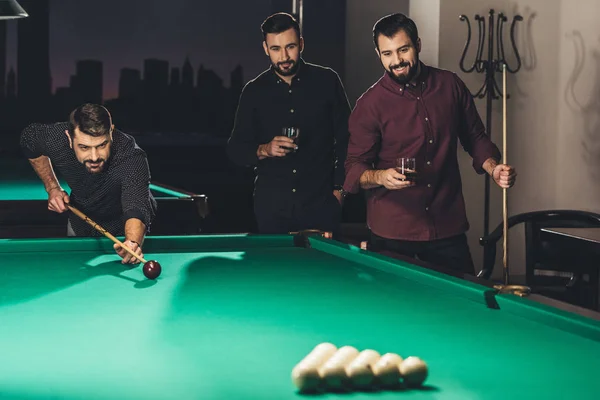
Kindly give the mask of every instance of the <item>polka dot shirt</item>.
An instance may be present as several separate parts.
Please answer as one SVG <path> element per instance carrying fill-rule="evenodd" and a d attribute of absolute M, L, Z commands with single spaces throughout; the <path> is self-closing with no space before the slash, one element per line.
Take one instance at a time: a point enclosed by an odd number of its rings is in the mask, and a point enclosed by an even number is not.
<path fill-rule="evenodd" d="M 43 155 L 49 157 L 57 177 L 68 184 L 71 190 L 70 195 L 70 203 L 113 235 L 123 236 L 126 219 L 135 218 L 140 219 L 146 226 L 148 230 L 156 213 L 157 205 L 149 189 L 150 175 L 146 154 L 136 143 L 133 137 L 115 129 L 111 149 L 111 155 L 103 172 L 96 174 L 89 173 L 83 164 L 78 161 L 65 133 L 69 123 L 64 122 L 52 124 L 31 124 L 22 132 L 20 144 L 25 156 L 30 159 L 37 158 Z M 76 236 L 102 236 L 99 232 L 75 215 L 69 215 L 69 221 Z"/>

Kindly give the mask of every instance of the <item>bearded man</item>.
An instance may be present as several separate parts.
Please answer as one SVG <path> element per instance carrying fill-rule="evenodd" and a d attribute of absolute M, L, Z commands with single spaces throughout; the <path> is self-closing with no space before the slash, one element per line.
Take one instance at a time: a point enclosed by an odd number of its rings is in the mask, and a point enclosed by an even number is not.
<path fill-rule="evenodd" d="M 512 166 L 500 164 L 500 151 L 487 135 L 470 93 L 463 81 L 453 72 L 428 66 L 419 60 L 421 44 L 416 24 L 403 14 L 398 13 L 382 17 L 373 27 L 373 37 L 376 53 L 385 71 L 380 79 L 361 96 L 352 112 L 349 123 L 350 136 L 346 162 L 346 177 L 344 189 L 353 194 L 363 189 L 367 197 L 367 220 L 371 233 L 371 250 L 383 250 L 418 259 L 468 274 L 474 274 L 474 267 L 465 232 L 469 229 L 466 213 L 457 154 L 459 141 L 472 158 L 474 171 L 479 174 L 488 173 L 500 188 L 509 188 L 515 183 L 516 173 Z M 409 171 L 402 169 L 401 159 L 412 165 Z"/>
<path fill-rule="evenodd" d="M 25 128 L 20 139 L 22 151 L 43 183 L 48 195 L 48 209 L 54 212 L 61 213 L 68 211 L 67 205 L 72 205 L 115 236 L 125 236 L 124 244 L 143 258 L 142 244 L 156 213 L 157 204 L 150 191 L 150 172 L 146 154 L 136 143 L 133 137 L 115 129 L 110 112 L 101 105 L 86 103 L 73 110 L 68 121 L 50 124 L 33 123 Z M 70 214 L 66 230 L 67 236 L 100 236 L 99 232 L 80 218 Z M 137 259 L 115 243 L 114 249 L 122 258 L 123 263 L 138 263 Z M 71 190 L 69 195 L 59 182 L 65 181 Z"/>
<path fill-rule="evenodd" d="M 329 68 L 305 62 L 301 57 L 305 45 L 297 22 L 290 14 L 278 13 L 267 18 L 261 25 L 264 52 L 270 61 L 270 68 L 246 84 L 240 97 L 232 133 L 228 143 L 228 157 L 238 165 L 252 167 L 255 171 L 254 210 L 260 233 L 284 233 L 309 229 L 332 232 L 335 238 L 339 232 L 343 199 L 344 166 L 348 140 L 348 119 L 351 111 L 344 88 L 337 73 Z"/>

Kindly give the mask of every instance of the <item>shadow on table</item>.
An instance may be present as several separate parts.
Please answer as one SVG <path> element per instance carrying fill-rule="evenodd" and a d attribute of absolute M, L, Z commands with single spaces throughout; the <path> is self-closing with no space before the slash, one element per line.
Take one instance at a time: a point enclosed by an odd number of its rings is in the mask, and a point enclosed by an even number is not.
<path fill-rule="evenodd" d="M 355 293 L 361 293 L 365 295 L 382 296 L 382 287 L 374 284 L 353 268 L 347 268 L 342 262 L 335 264 L 333 255 L 293 247 L 289 248 L 262 250 L 258 249 L 247 250 L 239 257 L 217 256 L 204 257 L 190 263 L 186 268 L 180 285 L 175 292 L 172 300 L 170 312 L 174 315 L 188 316 L 200 312 L 215 312 L 234 318 L 281 322 L 276 315 L 284 315 L 287 321 L 295 325 L 334 324 L 323 315 L 360 306 L 365 300 Z M 378 281 L 384 277 L 375 277 Z M 335 292 L 334 296 L 327 295 Z"/>
<path fill-rule="evenodd" d="M 18 260 L 0 261 L 0 307 L 29 301 L 67 288 L 81 283 L 96 277 L 110 275 L 133 282 L 135 288 L 142 289 L 153 285 L 157 282 L 148 280 L 142 275 L 140 279 L 135 279 L 121 274 L 134 268 L 142 268 L 143 264 L 133 265 L 124 265 L 118 260 L 103 262 L 93 266 L 88 265 L 89 256 L 78 256 L 74 254 L 65 254 L 62 258 L 56 257 L 50 262 L 44 260 L 44 253 L 40 253 L 34 262 L 27 256 L 22 257 Z"/>
<path fill-rule="evenodd" d="M 285 283 L 280 285 L 280 290 L 275 283 L 290 273 L 279 270 L 278 265 L 286 263 L 286 261 L 279 261 L 275 258 L 270 258 L 260 251 L 249 250 L 239 257 L 232 257 L 224 253 L 223 257 L 217 256 L 208 256 L 191 262 L 185 269 L 184 277 L 173 298 L 171 310 L 172 315 L 189 316 L 198 313 L 214 312 L 245 315 L 252 315 L 258 318 L 261 314 L 270 315 L 263 307 L 258 306 L 255 301 L 265 299 L 263 294 L 268 293 L 272 296 L 276 296 L 283 291 Z M 253 300 L 253 303 L 244 303 L 244 298 Z M 241 304 L 245 305 L 243 309 L 235 310 Z M 268 307 L 268 303 L 262 305 Z"/>
<path fill-rule="evenodd" d="M 408 387 L 401 383 L 394 386 L 387 386 L 385 387 L 377 385 L 373 385 L 372 387 L 364 388 L 347 388 L 336 390 L 319 389 L 311 392 L 298 392 L 298 395 L 305 397 L 315 397 L 331 395 L 331 394 L 340 395 L 367 394 L 382 394 L 387 392 L 392 393 L 426 392 L 438 392 L 441 390 L 434 386 L 427 384 L 417 387 Z"/>

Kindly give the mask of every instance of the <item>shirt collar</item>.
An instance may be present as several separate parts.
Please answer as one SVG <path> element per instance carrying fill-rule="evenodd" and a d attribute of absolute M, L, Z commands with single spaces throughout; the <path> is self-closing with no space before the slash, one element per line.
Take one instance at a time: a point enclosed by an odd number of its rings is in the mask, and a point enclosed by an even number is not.
<path fill-rule="evenodd" d="M 305 62 L 302 57 L 300 57 L 298 63 L 298 69 L 294 77 L 293 76 L 293 81 L 301 81 L 306 75 L 308 69 Z M 270 70 L 273 81 L 277 83 L 281 83 L 284 82 L 282 78 L 276 73 L 274 67 L 271 65 L 269 69 Z"/>
<path fill-rule="evenodd" d="M 421 70 L 417 79 L 413 82 L 402 84 L 399 83 L 389 76 L 389 74 L 386 70 L 382 79 L 382 84 L 387 88 L 399 94 L 404 95 L 405 89 L 413 88 L 414 89 L 420 86 L 424 89 L 427 87 L 427 81 L 430 73 L 427 65 L 419 61 Z"/>

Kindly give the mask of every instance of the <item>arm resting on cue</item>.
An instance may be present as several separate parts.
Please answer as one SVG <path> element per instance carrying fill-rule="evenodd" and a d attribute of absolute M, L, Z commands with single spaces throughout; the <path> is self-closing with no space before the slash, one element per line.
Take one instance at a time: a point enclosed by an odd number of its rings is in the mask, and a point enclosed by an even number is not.
<path fill-rule="evenodd" d="M 125 224 L 125 239 L 122 245 L 127 246 L 137 254 L 141 258 L 143 258 L 142 248 L 146 227 L 142 221 L 136 218 L 128 218 Z M 119 244 L 115 244 L 114 248 L 118 255 L 123 259 L 122 263 L 136 263 L 140 261 L 134 257 L 128 252 L 122 248 Z"/>
<path fill-rule="evenodd" d="M 146 262 L 141 255 L 136 257 L 137 252 L 135 252 L 126 246 L 122 246 L 122 242 L 121 242 L 109 232 L 105 229 L 92 220 L 83 213 L 76 208 L 70 205 L 66 205 L 70 210 L 80 218 L 115 243 L 114 248 L 117 249 L 117 248 L 130 254 L 135 258 L 139 259 L 140 262 Z M 141 249 L 139 249 L 139 253 L 141 253 Z M 127 250 L 123 250 L 124 247 Z"/>

